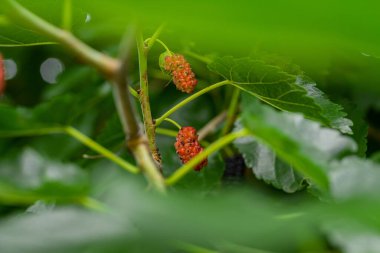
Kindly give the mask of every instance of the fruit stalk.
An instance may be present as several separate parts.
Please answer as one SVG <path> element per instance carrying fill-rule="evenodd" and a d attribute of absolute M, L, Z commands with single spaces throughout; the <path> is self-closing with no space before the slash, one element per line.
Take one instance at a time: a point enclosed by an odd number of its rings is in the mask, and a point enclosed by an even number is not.
<path fill-rule="evenodd" d="M 212 90 L 225 85 L 229 84 L 230 82 L 229 80 L 225 80 L 220 82 L 219 82 L 209 86 L 193 94 L 182 101 L 170 109 L 160 117 L 156 119 L 155 124 L 156 122 L 156 126 L 160 125 L 163 121 L 173 113 L 187 104 L 200 96 Z"/>

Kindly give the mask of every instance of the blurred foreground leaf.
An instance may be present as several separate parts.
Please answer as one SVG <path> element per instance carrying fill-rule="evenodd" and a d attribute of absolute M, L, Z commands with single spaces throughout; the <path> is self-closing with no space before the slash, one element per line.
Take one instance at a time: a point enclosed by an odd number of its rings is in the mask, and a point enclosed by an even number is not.
<path fill-rule="evenodd" d="M 370 217 L 365 213 L 375 213 L 380 211 L 380 203 L 378 198 L 370 199 L 363 198 L 360 202 L 347 200 L 338 204 L 321 203 L 316 200 L 299 202 L 295 199 L 274 198 L 270 196 L 261 196 L 251 191 L 242 191 L 209 196 L 206 200 L 194 194 L 174 193 L 164 197 L 148 193 L 131 181 L 126 181 L 119 184 L 113 184 L 108 190 L 106 201 L 112 213 L 96 213 L 75 208 L 56 208 L 33 214 L 20 215 L 3 220 L 0 227 L 0 250 L 7 253 L 52 252 L 127 252 L 161 252 L 182 251 L 182 244 L 191 244 L 212 250 L 229 243 L 243 246 L 249 248 L 271 252 L 310 252 L 313 248 L 306 249 L 302 242 L 318 239 L 322 242 L 326 226 L 342 219 L 358 224 L 364 228 L 373 229 L 380 229 L 380 221 L 377 215 Z M 340 246 L 351 243 L 348 241 L 341 241 Z M 356 234 L 365 238 L 366 234 Z M 367 245 L 366 249 L 371 249 L 372 245 Z"/>
<path fill-rule="evenodd" d="M 305 119 L 302 115 L 286 112 L 279 112 L 267 106 L 260 104 L 259 101 L 244 93 L 242 104 L 244 110 L 241 117 L 242 125 L 251 131 L 256 138 L 266 144 L 274 150 L 278 156 L 290 164 L 305 176 L 321 187 L 327 189 L 328 183 L 327 173 L 329 166 L 328 162 L 344 152 L 354 152 L 357 148 L 356 143 L 348 137 L 342 135 L 337 130 L 322 128 L 318 123 Z M 243 144 L 247 142 L 251 142 L 251 138 L 241 138 L 235 141 L 237 145 Z"/>
<path fill-rule="evenodd" d="M 336 161 L 331 164 L 329 174 L 331 185 L 331 192 L 333 197 L 340 200 L 345 199 L 367 197 L 377 197 L 380 190 L 380 165 L 371 161 L 352 156 L 346 158 L 341 161 Z"/>
<path fill-rule="evenodd" d="M 266 183 L 271 184 L 275 187 L 289 193 L 291 193 L 304 188 L 305 184 L 304 183 L 305 178 L 298 173 L 293 167 L 279 158 L 272 150 L 262 143 L 257 141 L 253 138 L 247 138 L 243 141 L 239 140 L 235 141 L 235 145 L 243 156 L 246 164 L 250 168 L 252 168 L 253 172 L 257 178 L 265 181 Z"/>
<path fill-rule="evenodd" d="M 71 201 L 78 200 L 86 195 L 89 187 L 89 183 L 87 175 L 77 165 L 71 164 L 65 164 L 55 161 L 50 161 L 43 157 L 35 151 L 30 149 L 26 149 L 20 155 L 14 154 L 10 157 L 4 158 L 0 161 L 0 203 L 7 204 L 29 204 L 39 199 L 66 201 Z M 18 155 L 18 159 L 14 158 Z"/>

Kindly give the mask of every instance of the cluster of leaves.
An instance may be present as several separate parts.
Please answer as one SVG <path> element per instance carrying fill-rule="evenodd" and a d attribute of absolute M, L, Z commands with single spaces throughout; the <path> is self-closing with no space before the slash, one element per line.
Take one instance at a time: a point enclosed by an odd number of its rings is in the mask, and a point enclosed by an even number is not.
<path fill-rule="evenodd" d="M 191 125 L 198 129 L 207 124 L 212 118 L 230 107 L 231 93 L 237 89 L 242 90 L 237 108 L 231 118 L 235 125 L 226 131 L 236 133 L 246 130 L 247 135 L 234 141 L 232 145 L 213 153 L 208 159 L 208 166 L 199 172 L 192 171 L 169 189 L 168 196 L 159 196 L 148 191 L 142 176 L 129 174 L 110 161 L 96 155 L 66 133 L 67 127 L 75 127 L 127 161 L 134 162 L 123 144 L 125 139 L 112 99 L 110 88 L 88 67 L 80 66 L 54 46 L 45 46 L 41 53 L 47 57 L 52 53 L 63 60 L 68 66 L 56 85 L 43 85 L 32 102 L 33 106 L 25 106 L 18 93 L 29 94 L 28 88 L 20 91 L 26 81 L 20 76 L 29 75 L 28 83 L 40 82 L 37 74 L 22 70 L 15 79 L 9 80 L 4 96 L 0 98 L 0 171 L 0 214 L 5 217 L 0 226 L 0 252 L 170 252 L 175 250 L 183 252 L 330 252 L 331 248 L 347 253 L 362 252 L 378 252 L 380 248 L 379 190 L 380 168 L 375 159 L 365 158 L 367 126 L 363 119 L 365 111 L 377 101 L 363 103 L 360 99 L 326 88 L 330 97 L 342 102 L 348 114 L 344 112 L 343 107 L 333 102 L 296 65 L 264 53 L 242 58 L 229 56 L 205 58 L 186 49 L 193 69 L 199 80 L 195 93 L 217 82 L 226 81 L 226 85 L 199 97 L 170 116 L 182 125 Z M 169 77 L 161 74 L 157 62 L 161 50 L 155 46 L 150 57 L 149 68 L 152 114 L 156 116 L 161 115 L 188 95 L 181 94 L 172 86 L 166 86 Z M 172 125 L 163 122 L 157 132 L 157 143 L 163 159 L 163 174 L 168 177 L 181 165 L 173 146 Z M 232 189 L 223 184 L 223 172 L 229 152 L 243 156 L 246 169 L 245 181 Z M 0 32 L 2 44 L 20 46 L 15 40 L 24 39 L 24 43 L 51 44 L 33 31 L 18 29 L 8 21 L 1 24 L 7 28 Z M 6 59 L 14 57 L 21 68 L 26 60 L 16 54 L 19 48 L 1 49 Z M 206 144 L 217 141 L 223 131 L 223 124 L 206 138 Z M 84 0 L 73 17 L 83 18 L 88 8 L 96 13 Z M 116 41 L 110 42 L 97 41 L 99 47 L 112 54 Z M 56 15 L 45 16 L 57 25 Z M 357 108 L 344 101 L 352 98 Z M 172 43 L 180 52 L 182 46 Z M 45 1 L 36 1 L 35 8 Z M 36 49 L 30 48 L 24 51 L 30 53 Z M 97 31 L 90 26 L 89 33 Z"/>

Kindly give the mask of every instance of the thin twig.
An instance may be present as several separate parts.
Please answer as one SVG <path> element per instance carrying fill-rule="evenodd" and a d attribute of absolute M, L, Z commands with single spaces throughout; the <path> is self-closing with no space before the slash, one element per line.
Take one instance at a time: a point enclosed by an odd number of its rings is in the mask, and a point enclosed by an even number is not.
<path fill-rule="evenodd" d="M 184 53 L 185 54 L 204 63 L 206 64 L 210 64 L 212 61 L 213 60 L 205 56 L 201 55 L 198 54 L 189 50 L 185 50 Z"/>
<path fill-rule="evenodd" d="M 173 113 L 179 109 L 193 100 L 204 94 L 217 88 L 231 83 L 232 82 L 228 80 L 224 80 L 224 81 L 219 82 L 209 86 L 193 94 L 182 101 L 170 109 L 160 117 L 156 119 L 156 126 L 160 125 L 163 121 Z"/>
<path fill-rule="evenodd" d="M 230 103 L 227 114 L 226 121 L 222 130 L 220 136 L 224 136 L 225 135 L 229 132 L 233 125 L 235 121 L 236 116 L 236 112 L 238 109 L 238 105 L 240 93 L 240 89 L 235 87 L 233 87 L 233 91 Z"/>
<path fill-rule="evenodd" d="M 203 128 L 198 131 L 198 139 L 200 140 L 204 139 L 207 135 L 215 131 L 218 125 L 222 123 L 225 119 L 227 114 L 226 111 L 223 111 L 206 124 Z"/>
<path fill-rule="evenodd" d="M 62 28 L 67 31 L 71 31 L 72 23 L 72 0 L 64 0 L 63 5 L 62 25 Z"/>
<path fill-rule="evenodd" d="M 120 166 L 124 169 L 130 172 L 135 174 L 139 172 L 139 169 L 135 166 L 127 162 L 99 144 L 93 140 L 83 134 L 76 129 L 70 126 L 69 126 L 65 128 L 65 133 L 69 135 L 88 147 L 93 150 L 119 165 Z"/>
<path fill-rule="evenodd" d="M 139 125 L 137 120 L 135 116 L 136 114 L 134 110 L 128 88 L 127 77 L 129 66 L 128 66 L 131 59 L 131 54 L 134 43 L 135 34 L 134 30 L 130 29 L 126 34 L 121 44 L 120 51 L 120 59 L 121 63 L 120 68 L 117 74 L 115 79 L 114 94 L 116 104 L 120 117 L 124 132 L 129 140 L 133 140 L 139 138 L 141 134 Z"/>
<path fill-rule="evenodd" d="M 151 38 L 147 39 L 145 42 L 147 50 L 151 50 L 150 49 L 154 44 L 155 42 L 158 38 L 166 24 L 161 24 L 163 25 L 160 25 L 154 33 Z"/>
<path fill-rule="evenodd" d="M 176 137 L 178 135 L 178 131 L 175 131 L 170 129 L 160 128 L 156 128 L 156 133 L 159 134 L 168 136 L 172 137 Z"/>
<path fill-rule="evenodd" d="M 177 122 L 172 119 L 168 118 L 166 118 L 165 121 L 169 122 L 179 129 L 183 128 L 177 123 Z"/>

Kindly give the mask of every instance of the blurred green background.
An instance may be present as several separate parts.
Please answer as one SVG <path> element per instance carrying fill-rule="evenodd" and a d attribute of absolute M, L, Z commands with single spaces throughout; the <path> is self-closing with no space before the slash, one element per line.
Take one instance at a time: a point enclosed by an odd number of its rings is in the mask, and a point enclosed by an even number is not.
<path fill-rule="evenodd" d="M 209 158 L 210 167 L 215 169 L 200 174 L 191 173 L 172 190 L 170 197 L 160 197 L 147 193 L 142 176 L 131 176 L 110 162 L 102 159 L 83 159 L 82 154 L 96 155 L 76 141 L 63 135 L 0 139 L 0 188 L 4 194 L 0 208 L 0 252 L 243 252 L 322 252 L 373 253 L 380 252 L 380 234 L 378 188 L 368 189 L 373 195 L 330 204 L 320 196 L 322 201 L 305 191 L 290 195 L 274 189 L 250 176 L 246 188 L 229 191 L 219 182 L 225 165 L 221 151 Z M 162 22 L 167 24 L 160 37 L 172 50 L 186 55 L 200 80 L 199 89 L 218 79 L 193 54 L 209 57 L 231 55 L 237 57 L 273 57 L 278 65 L 296 64 L 313 79 L 332 101 L 343 105 L 354 125 L 354 138 L 359 144 L 358 156 L 371 157 L 373 162 L 379 162 L 380 134 L 380 1 L 318 1 L 284 0 L 186 1 L 72 0 L 72 30 L 75 35 L 95 48 L 116 57 L 121 39 L 129 25 L 137 25 L 148 38 Z M 0 124 L 12 122 L 20 123 L 18 113 L 36 116 L 41 122 L 70 124 L 129 161 L 134 161 L 122 144 L 123 136 L 115 110 L 110 87 L 94 70 L 81 64 L 58 45 L 37 33 L 7 19 L 0 0 L 0 51 L 6 60 L 7 78 L 7 91 L 0 99 L 0 103 L 11 108 L 0 112 Z M 153 115 L 158 116 L 185 97 L 168 84 L 168 77 L 161 74 L 157 58 L 163 50 L 157 43 L 149 54 L 149 77 Z M 172 116 L 183 125 L 192 125 L 199 129 L 226 106 L 225 98 L 231 90 L 226 89 L 213 92 L 200 98 Z M 22 4 L 45 19 L 60 27 L 62 23 L 64 0 L 19 0 Z M 158 144 L 163 156 L 165 176 L 171 173 L 181 165 L 174 151 L 172 137 L 158 135 Z M 72 196 L 91 196 L 107 204 L 112 210 L 111 214 L 96 213 L 74 205 Z M 133 58 L 130 81 L 135 88 L 138 81 L 137 56 Z M 58 196 L 60 201 L 33 201 L 40 196 Z M 31 163 L 35 169 L 32 175 L 24 172 Z M 359 182 L 366 186 L 367 179 Z M 19 200 L 15 196 L 27 197 Z M 210 136 L 210 142 L 217 137 Z"/>

